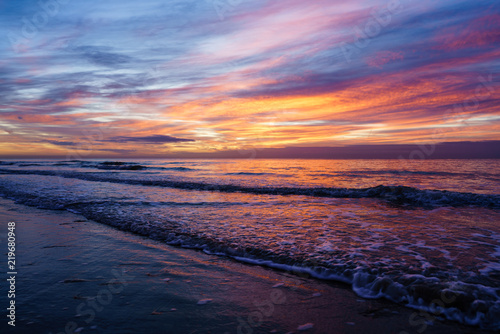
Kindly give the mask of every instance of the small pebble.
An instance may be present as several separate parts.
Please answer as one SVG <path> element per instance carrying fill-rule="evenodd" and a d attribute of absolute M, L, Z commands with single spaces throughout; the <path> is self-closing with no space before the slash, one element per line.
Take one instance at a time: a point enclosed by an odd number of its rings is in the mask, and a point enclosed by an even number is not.
<path fill-rule="evenodd" d="M 285 285 L 283 284 L 285 283 L 277 283 L 279 284 L 275 284 L 275 285 L 271 287 L 273 288 L 277 288 Z"/>
<path fill-rule="evenodd" d="M 297 330 L 299 331 L 303 331 L 308 330 L 313 328 L 313 323 L 306 323 L 306 324 L 298 326 Z"/>
<path fill-rule="evenodd" d="M 200 305 L 204 305 L 208 303 L 212 302 L 212 299 L 201 299 L 203 300 L 199 300 L 197 304 Z"/>

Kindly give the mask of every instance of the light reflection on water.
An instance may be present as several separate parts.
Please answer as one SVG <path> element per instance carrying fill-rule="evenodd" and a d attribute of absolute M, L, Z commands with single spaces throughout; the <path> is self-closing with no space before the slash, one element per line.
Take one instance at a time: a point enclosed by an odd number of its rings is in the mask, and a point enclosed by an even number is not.
<path fill-rule="evenodd" d="M 208 252 L 243 257 L 254 260 L 271 260 L 275 263 L 328 268 L 333 273 L 358 288 L 357 292 L 366 296 L 384 296 L 396 300 L 419 284 L 451 289 L 488 303 L 489 308 L 500 307 L 500 215 L 498 210 L 485 207 L 450 207 L 442 204 L 432 208 L 423 206 L 401 205 L 375 198 L 335 198 L 295 195 L 258 194 L 242 191 L 227 192 L 190 190 L 135 184 L 126 184 L 85 180 L 82 176 L 104 175 L 109 178 L 124 180 L 166 180 L 199 182 L 205 184 L 230 184 L 249 187 L 336 187 L 359 188 L 382 185 L 398 185 L 422 189 L 437 189 L 482 194 L 498 194 L 499 164 L 496 160 L 431 160 L 408 163 L 395 160 L 184 160 L 128 161 L 148 168 L 140 170 L 120 170 L 122 164 L 102 170 L 97 162 L 84 163 L 76 162 L 57 167 L 46 163 L 35 166 L 0 166 L 5 171 L 10 169 L 21 170 L 54 171 L 66 173 L 78 172 L 78 178 L 37 175 L 0 174 L 0 190 L 24 203 L 50 208 L 65 208 L 81 213 L 92 219 L 153 238 L 185 246 L 201 248 Z M 392 290 L 382 290 L 371 283 L 383 277 L 393 280 Z"/>
<path fill-rule="evenodd" d="M 15 166 L 0 166 L 0 168 L 91 172 L 131 179 L 171 180 L 201 182 L 213 184 L 231 184 L 247 186 L 328 187 L 365 188 L 380 185 L 401 185 L 422 189 L 432 189 L 491 194 L 499 194 L 500 170 L 500 160 L 494 160 L 302 160 L 298 159 L 282 160 L 259 159 L 247 160 L 177 160 L 122 160 L 125 162 L 139 164 L 148 168 L 137 171 L 95 169 L 96 164 L 105 160 L 88 162 L 83 164 L 79 162 L 63 162 L 54 167 L 53 162 L 39 161 L 25 162 L 23 167 Z"/>

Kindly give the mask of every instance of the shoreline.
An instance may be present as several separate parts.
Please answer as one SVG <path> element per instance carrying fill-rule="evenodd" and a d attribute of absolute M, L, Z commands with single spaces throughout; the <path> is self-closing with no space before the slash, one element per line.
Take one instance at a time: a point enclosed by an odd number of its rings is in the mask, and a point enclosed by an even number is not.
<path fill-rule="evenodd" d="M 88 220 L 82 216 L 66 211 L 49 211 L 17 204 L 10 200 L 0 198 L 0 234 L 3 240 L 7 240 L 7 221 L 15 221 L 17 243 L 16 328 L 7 325 L 8 318 L 4 314 L 1 326 L 8 333 L 22 333 L 28 330 L 44 333 L 272 333 L 302 332 L 307 333 L 491 333 L 478 328 L 436 319 L 432 323 L 426 322 L 432 315 L 406 308 L 385 300 L 362 299 L 344 284 L 301 277 L 285 272 L 243 263 L 224 257 L 209 255 L 199 251 L 174 247 Z M 3 304 L 7 305 L 6 291 L 2 284 Z"/>

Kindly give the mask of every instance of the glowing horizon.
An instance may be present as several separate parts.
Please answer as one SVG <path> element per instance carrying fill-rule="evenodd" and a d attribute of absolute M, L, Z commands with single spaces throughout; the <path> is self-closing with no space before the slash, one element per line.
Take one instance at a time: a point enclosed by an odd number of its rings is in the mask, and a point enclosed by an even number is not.
<path fill-rule="evenodd" d="M 339 147 L 348 145 L 417 144 L 443 142 L 500 140 L 500 90 L 499 83 L 500 53 L 500 5 L 494 1 L 477 2 L 469 1 L 358 1 L 350 2 L 318 0 L 311 3 L 295 0 L 285 2 L 212 0 L 206 1 L 88 1 L 83 4 L 70 1 L 43 0 L 1 3 L 0 82 L 0 156 L 18 155 L 129 156 L 217 152 L 252 148 L 317 147 Z"/>

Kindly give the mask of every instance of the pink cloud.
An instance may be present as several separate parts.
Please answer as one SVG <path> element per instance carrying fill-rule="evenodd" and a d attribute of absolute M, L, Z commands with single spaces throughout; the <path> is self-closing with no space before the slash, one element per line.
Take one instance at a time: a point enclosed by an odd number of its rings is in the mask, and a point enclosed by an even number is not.
<path fill-rule="evenodd" d="M 392 61 L 396 60 L 400 60 L 404 59 L 404 56 L 402 51 L 395 52 L 391 51 L 382 51 L 376 53 L 372 56 L 369 57 L 366 61 L 366 63 L 370 66 L 374 67 L 381 68 L 386 64 Z"/>

